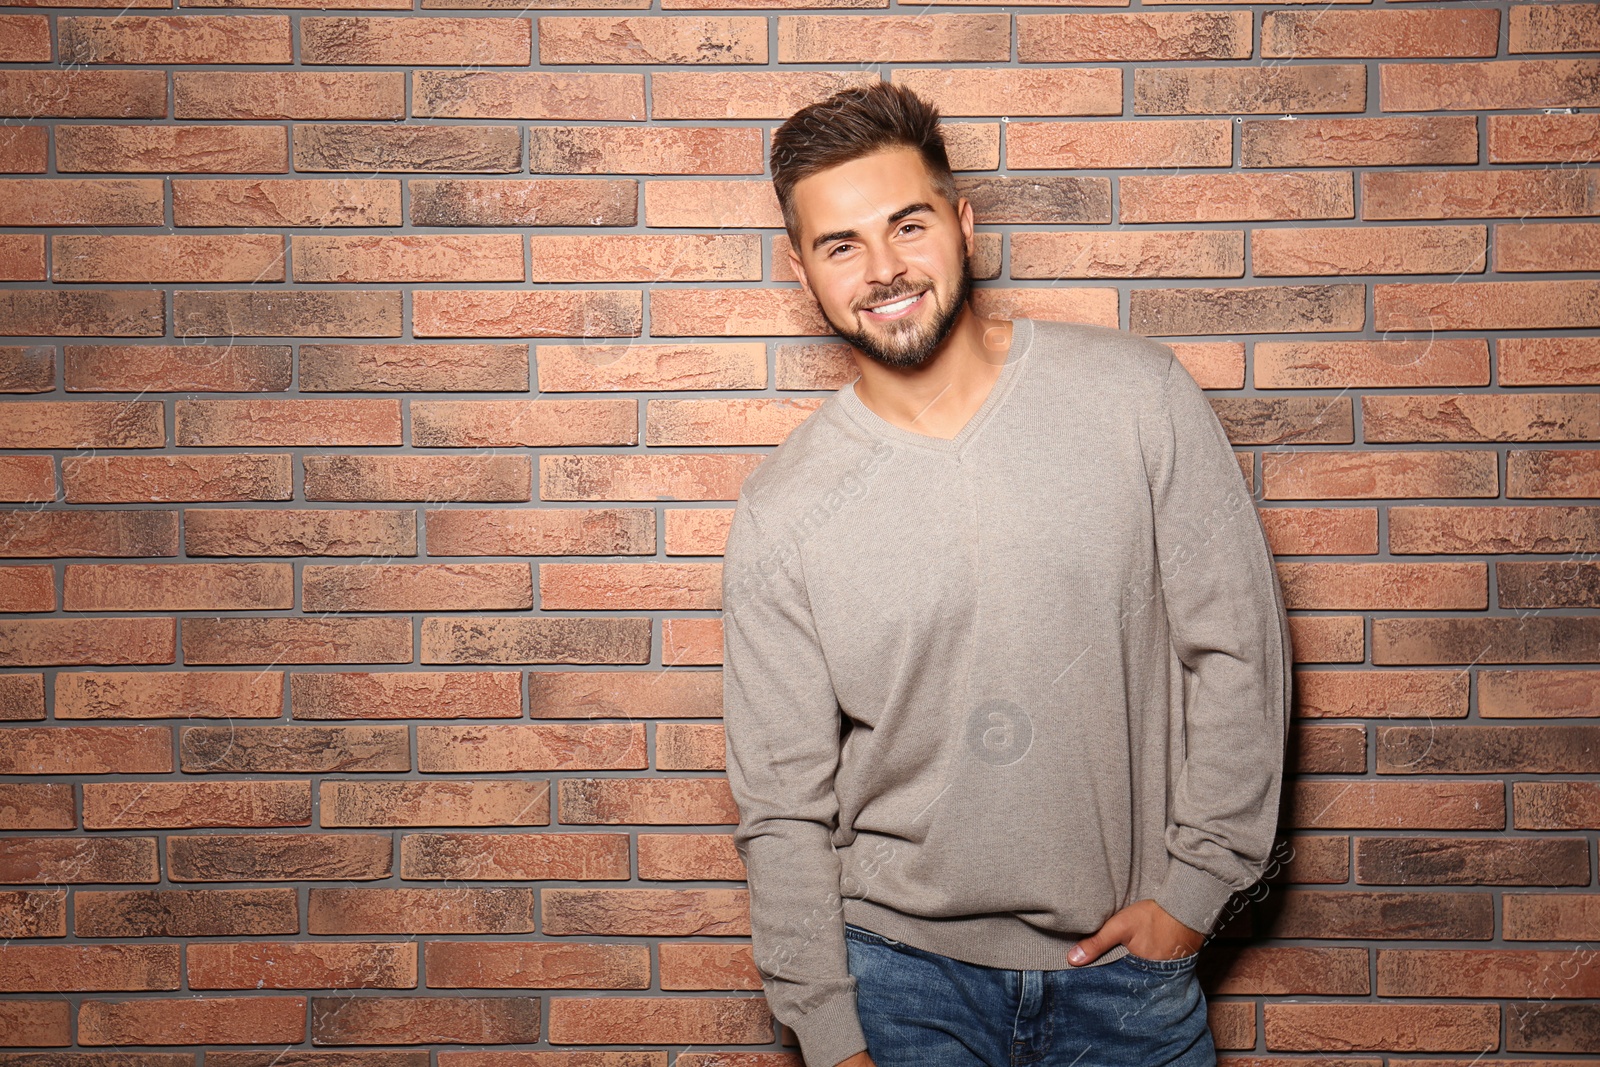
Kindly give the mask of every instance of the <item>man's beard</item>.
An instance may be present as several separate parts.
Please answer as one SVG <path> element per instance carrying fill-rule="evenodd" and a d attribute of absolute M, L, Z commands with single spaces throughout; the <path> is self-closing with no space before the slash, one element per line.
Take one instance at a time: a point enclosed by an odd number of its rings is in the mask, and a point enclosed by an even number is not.
<path fill-rule="evenodd" d="M 824 310 L 824 316 L 837 335 L 880 364 L 896 368 L 912 368 L 921 366 L 928 360 L 949 335 L 969 299 L 973 280 L 970 259 L 963 256 L 959 285 L 946 304 L 936 306 L 931 320 L 921 324 L 892 322 L 884 325 L 890 339 L 883 342 L 865 330 L 853 331 L 844 329 Z M 925 299 L 936 299 L 935 289 L 930 288 Z"/>

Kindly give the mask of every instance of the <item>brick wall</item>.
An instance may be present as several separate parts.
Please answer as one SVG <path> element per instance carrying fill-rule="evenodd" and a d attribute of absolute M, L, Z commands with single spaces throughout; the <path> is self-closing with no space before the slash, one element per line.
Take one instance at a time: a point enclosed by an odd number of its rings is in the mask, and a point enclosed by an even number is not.
<path fill-rule="evenodd" d="M 717 0 L 664 0 L 662 8 L 380 0 L 331 14 L 295 0 L 234 13 L 90 0 L 71 10 L 0 13 L 0 388 L 0 666 L 0 1044 L 9 1067 L 453 1067 L 773 1065 L 786 1061 L 759 992 L 721 762 L 718 557 L 740 481 L 852 368 L 792 276 L 766 170 L 769 131 L 796 108 L 844 84 L 890 77 L 940 104 L 963 190 L 977 208 L 981 312 L 1094 322 L 1167 339 L 1213 398 L 1260 498 L 1293 615 L 1299 699 L 1279 858 L 1206 951 L 1202 972 L 1223 1062 L 1378 1067 L 1390 1052 L 1428 1054 L 1431 1067 L 1600 1054 L 1596 829 L 1600 827 L 1600 393 L 1600 5 L 1592 3 L 1104 3 L 1017 9 L 838 2 L 839 11 L 714 10 Z M 506 1050 L 596 1048 L 597 1058 L 519 1058 Z"/>

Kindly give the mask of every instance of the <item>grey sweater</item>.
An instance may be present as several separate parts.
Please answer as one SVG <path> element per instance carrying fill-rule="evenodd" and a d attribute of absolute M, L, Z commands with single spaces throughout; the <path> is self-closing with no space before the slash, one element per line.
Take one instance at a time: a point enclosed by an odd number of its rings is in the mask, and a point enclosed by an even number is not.
<path fill-rule="evenodd" d="M 1190 928 L 1209 934 L 1231 895 L 1263 874 L 1275 834 L 1293 675 L 1286 614 L 1263 529 L 1227 436 L 1200 388 L 1166 345 L 1105 327 L 1017 319 L 1006 363 L 983 406 L 953 440 L 900 429 L 870 410 L 848 384 L 826 399 L 743 484 L 728 537 L 723 573 L 724 709 L 728 779 L 741 816 L 733 839 L 748 873 L 754 957 L 772 1013 L 797 1033 L 808 1067 L 829 1067 L 865 1047 L 842 929 L 847 921 L 919 948 L 977 964 L 1012 969 L 1066 969 L 1066 950 L 1123 906 L 1148 897 Z M 1097 962 L 1126 954 L 1119 944 Z"/>

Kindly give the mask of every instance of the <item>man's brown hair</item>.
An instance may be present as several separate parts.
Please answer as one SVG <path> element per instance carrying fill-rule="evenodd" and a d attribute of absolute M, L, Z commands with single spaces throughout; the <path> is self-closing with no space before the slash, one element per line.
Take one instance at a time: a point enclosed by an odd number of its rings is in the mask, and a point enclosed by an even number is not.
<path fill-rule="evenodd" d="M 799 241 L 799 222 L 793 206 L 793 186 L 808 176 L 879 151 L 903 147 L 913 148 L 919 153 L 935 187 L 954 209 L 959 198 L 949 163 L 937 108 L 903 86 L 881 81 L 868 86 L 847 88 L 797 111 L 775 131 L 772 144 L 773 182 L 791 242 Z"/>

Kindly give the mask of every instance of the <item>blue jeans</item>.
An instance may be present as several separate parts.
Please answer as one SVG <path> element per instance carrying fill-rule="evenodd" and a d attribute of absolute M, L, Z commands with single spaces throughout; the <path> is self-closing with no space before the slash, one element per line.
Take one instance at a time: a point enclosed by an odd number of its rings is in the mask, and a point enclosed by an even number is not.
<path fill-rule="evenodd" d="M 1217 1067 L 1216 1053 L 1208 1027 L 1206 1003 L 1194 971 L 1199 954 L 1163 961 L 1127 955 L 1108 964 L 1061 970 L 1009 970 L 968 963 L 899 942 L 847 922 L 845 928 L 849 971 L 857 980 L 857 1005 L 871 1058 L 882 1067 Z"/>

